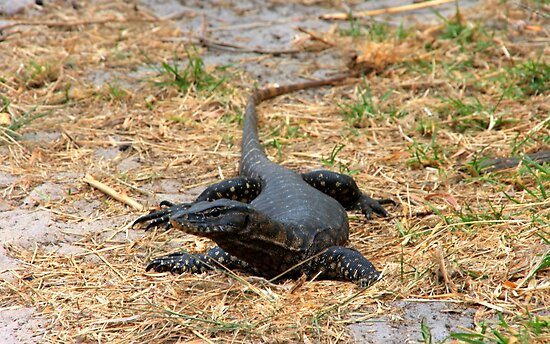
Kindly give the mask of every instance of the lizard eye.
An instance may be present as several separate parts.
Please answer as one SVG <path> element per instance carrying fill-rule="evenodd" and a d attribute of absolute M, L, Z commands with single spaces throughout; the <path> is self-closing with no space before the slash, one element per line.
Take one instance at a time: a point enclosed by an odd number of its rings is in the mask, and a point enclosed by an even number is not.
<path fill-rule="evenodd" d="M 220 214 L 220 210 L 218 209 L 213 209 L 209 212 L 209 216 L 216 217 L 218 217 Z"/>

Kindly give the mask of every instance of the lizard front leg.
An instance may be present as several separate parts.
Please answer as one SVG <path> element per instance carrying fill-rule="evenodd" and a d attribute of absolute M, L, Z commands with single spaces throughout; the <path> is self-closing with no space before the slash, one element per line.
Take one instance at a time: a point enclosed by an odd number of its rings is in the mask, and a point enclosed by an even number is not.
<path fill-rule="evenodd" d="M 178 252 L 153 259 L 147 266 L 146 271 L 153 270 L 159 272 L 163 272 L 168 271 L 181 274 L 185 272 L 198 273 L 211 270 L 221 265 L 231 270 L 235 269 L 253 273 L 253 270 L 248 263 L 229 254 L 219 247 L 212 247 L 206 254 L 202 253 L 191 254 L 184 252 Z"/>
<path fill-rule="evenodd" d="M 313 187 L 335 199 L 347 210 L 352 210 L 356 209 L 361 210 L 368 219 L 371 219 L 373 212 L 383 217 L 388 217 L 387 211 L 383 208 L 383 204 L 396 203 L 392 200 L 388 199 L 374 199 L 364 194 L 359 188 L 353 178 L 348 175 L 338 173 L 327 170 L 317 170 L 302 174 L 302 178 Z"/>
<path fill-rule="evenodd" d="M 197 198 L 195 202 L 206 201 L 213 201 L 219 199 L 229 199 L 239 201 L 245 203 L 249 203 L 260 194 L 262 187 L 260 181 L 249 177 L 237 177 L 235 178 L 227 179 L 214 184 L 205 189 Z"/>

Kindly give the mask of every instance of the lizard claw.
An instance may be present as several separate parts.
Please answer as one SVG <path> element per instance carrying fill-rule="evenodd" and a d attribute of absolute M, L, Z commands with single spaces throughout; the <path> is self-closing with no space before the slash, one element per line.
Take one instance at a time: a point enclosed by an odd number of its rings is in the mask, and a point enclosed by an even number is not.
<path fill-rule="evenodd" d="M 358 281 L 357 282 L 360 288 L 367 288 L 371 286 L 373 284 L 378 281 L 382 278 L 382 276 L 380 272 L 376 271 L 376 273 L 374 273 L 370 276 L 366 278 L 363 278 Z"/>
<path fill-rule="evenodd" d="M 158 257 L 149 262 L 146 268 L 146 272 L 152 270 L 158 272 L 170 272 L 174 274 L 180 274 L 186 272 L 200 272 L 208 269 L 208 266 L 200 259 L 196 256 L 185 252 L 176 252 L 164 256 Z"/>
<path fill-rule="evenodd" d="M 133 222 L 132 227 L 140 223 L 144 223 L 150 221 L 145 228 L 145 232 L 154 227 L 157 227 L 164 224 L 166 229 L 172 228 L 169 221 L 172 214 L 181 210 L 188 209 L 191 205 L 190 203 L 175 204 L 169 201 L 161 201 L 160 205 L 163 209 L 141 216 Z"/>
<path fill-rule="evenodd" d="M 359 210 L 361 210 L 368 220 L 372 220 L 372 214 L 375 213 L 382 217 L 388 217 L 389 213 L 384 209 L 383 204 L 395 204 L 394 200 L 388 199 L 374 199 L 366 195 L 362 195 L 358 202 L 356 206 Z"/>

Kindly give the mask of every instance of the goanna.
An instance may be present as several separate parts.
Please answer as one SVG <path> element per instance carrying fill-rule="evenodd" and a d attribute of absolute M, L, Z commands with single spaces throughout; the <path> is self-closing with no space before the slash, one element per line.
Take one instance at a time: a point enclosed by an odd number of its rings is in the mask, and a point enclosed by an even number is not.
<path fill-rule="evenodd" d="M 258 136 L 256 107 L 260 102 L 289 92 L 338 83 L 344 80 L 346 75 L 335 78 L 261 89 L 253 93 L 247 101 L 243 127 L 242 148 L 239 176 L 216 183 L 206 188 L 193 203 L 176 204 L 166 201 L 161 202 L 161 210 L 140 217 L 134 223 L 149 222 L 147 228 L 162 225 L 179 229 L 187 233 L 212 239 L 218 246 L 204 253 L 191 254 L 184 252 L 178 252 L 152 260 L 147 267 L 147 271 L 202 272 L 222 265 L 230 269 L 240 269 L 268 278 L 280 276 L 291 277 L 305 275 L 309 278 L 355 281 L 363 288 L 378 280 L 380 275 L 371 262 L 355 249 L 344 247 L 348 240 L 349 228 L 346 210 L 359 209 L 370 219 L 373 212 L 385 217 L 389 215 L 381 205 L 393 201 L 387 200 L 376 200 L 364 194 L 350 176 L 325 170 L 319 170 L 300 174 L 276 164 L 269 160 L 263 150 Z"/>

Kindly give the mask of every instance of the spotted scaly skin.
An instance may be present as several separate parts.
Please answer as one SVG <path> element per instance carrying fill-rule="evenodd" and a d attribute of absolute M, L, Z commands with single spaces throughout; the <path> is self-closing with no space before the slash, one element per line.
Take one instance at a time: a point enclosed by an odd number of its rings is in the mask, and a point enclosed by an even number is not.
<path fill-rule="evenodd" d="M 349 234 L 349 225 L 346 210 L 361 210 L 369 220 L 373 212 L 384 217 L 388 215 L 382 205 L 392 200 L 376 200 L 365 195 L 350 176 L 324 170 L 300 174 L 269 161 L 258 139 L 256 105 L 263 101 L 287 93 L 304 89 L 340 83 L 351 75 L 346 75 L 335 78 L 263 89 L 253 93 L 247 100 L 243 130 L 242 153 L 239 177 L 221 181 L 207 188 L 193 203 L 175 204 L 163 201 L 161 210 L 138 218 L 135 223 L 148 222 L 147 228 L 162 225 L 179 229 L 187 233 L 209 238 L 219 245 L 204 254 L 192 254 L 180 252 L 155 259 L 149 263 L 146 270 L 181 272 L 202 272 L 221 266 L 232 269 L 239 269 L 268 278 L 279 277 L 297 277 L 303 274 L 310 278 L 352 281 L 365 288 L 379 279 L 380 274 L 369 260 L 355 249 L 345 247 Z"/>

